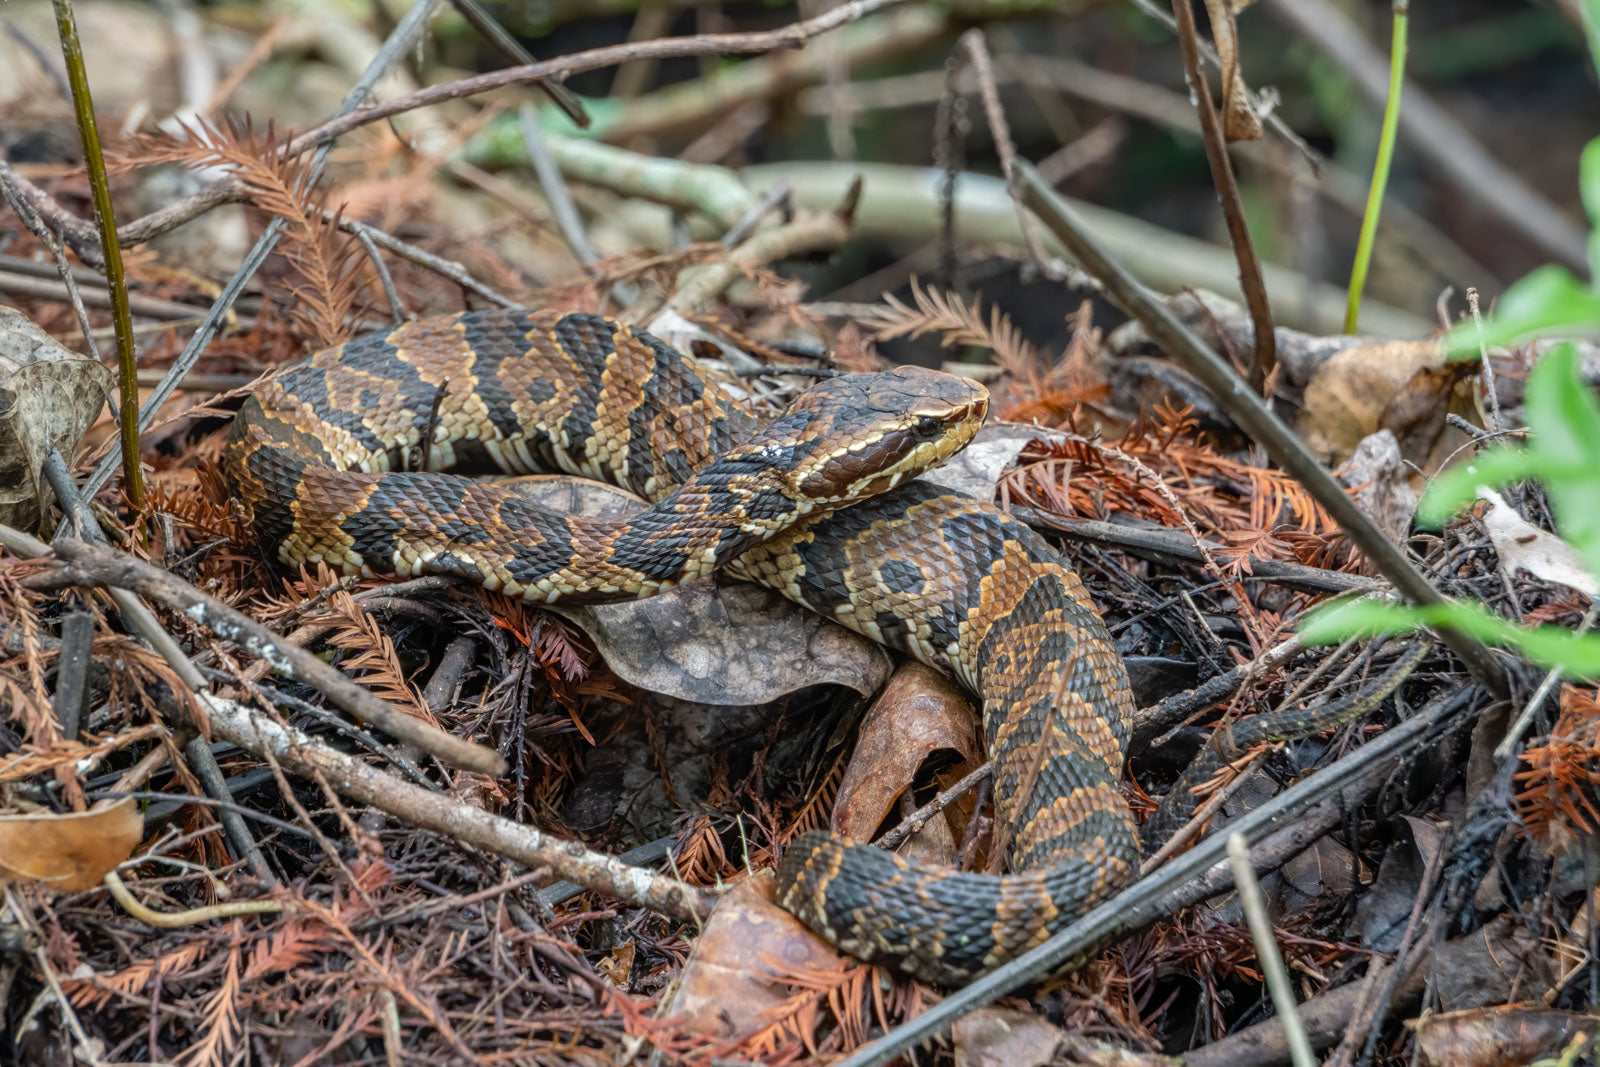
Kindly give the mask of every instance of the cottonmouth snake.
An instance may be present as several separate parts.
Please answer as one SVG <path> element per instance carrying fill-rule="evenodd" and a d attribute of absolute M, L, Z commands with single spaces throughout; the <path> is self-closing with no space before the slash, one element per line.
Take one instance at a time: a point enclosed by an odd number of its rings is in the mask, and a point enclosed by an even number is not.
<path fill-rule="evenodd" d="M 1118 788 L 1133 706 L 1123 665 L 1080 580 L 1032 529 L 983 502 L 905 478 L 963 446 L 982 418 L 987 394 L 961 379 L 915 369 L 825 380 L 765 427 L 749 416 L 685 356 L 648 334 L 594 315 L 492 310 L 414 322 L 330 349 L 255 388 L 235 421 L 224 455 L 225 470 L 259 541 L 285 565 L 322 561 L 349 574 L 452 574 L 538 602 L 636 599 L 721 567 L 952 675 L 982 700 L 985 737 L 995 761 L 993 801 L 1013 874 L 997 876 L 923 866 L 825 832 L 807 833 L 789 847 L 779 869 L 778 902 L 843 950 L 933 981 L 958 984 L 1038 944 L 1130 879 L 1140 857 L 1132 818 Z M 505 486 L 435 470 L 561 471 L 612 482 L 654 503 L 626 522 L 561 516 L 525 501 Z"/>

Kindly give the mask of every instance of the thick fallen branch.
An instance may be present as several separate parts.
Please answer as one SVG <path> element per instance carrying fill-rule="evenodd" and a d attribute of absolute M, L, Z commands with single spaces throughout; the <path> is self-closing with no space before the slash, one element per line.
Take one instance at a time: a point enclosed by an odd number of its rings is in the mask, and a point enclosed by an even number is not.
<path fill-rule="evenodd" d="M 1162 563 L 1206 563 L 1204 551 L 1217 553 L 1226 551 L 1226 546 L 1210 542 L 1199 545 L 1184 531 L 1153 527 L 1131 526 L 1110 522 L 1062 517 L 1021 506 L 1013 506 L 1010 510 L 1013 515 L 1036 528 L 1057 532 Z M 1264 580 L 1311 592 L 1374 592 L 1383 590 L 1383 584 L 1371 578 L 1285 561 L 1252 557 L 1247 560 L 1248 571 L 1241 576 L 1244 581 Z"/>

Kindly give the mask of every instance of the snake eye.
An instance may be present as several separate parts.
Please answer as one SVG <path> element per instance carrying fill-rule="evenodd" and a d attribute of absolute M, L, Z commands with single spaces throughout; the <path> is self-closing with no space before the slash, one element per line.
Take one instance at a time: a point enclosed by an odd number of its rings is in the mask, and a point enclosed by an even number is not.
<path fill-rule="evenodd" d="M 930 437 L 936 436 L 943 430 L 943 421 L 933 416 L 923 416 L 918 419 L 916 427 L 917 433 L 923 436 Z"/>

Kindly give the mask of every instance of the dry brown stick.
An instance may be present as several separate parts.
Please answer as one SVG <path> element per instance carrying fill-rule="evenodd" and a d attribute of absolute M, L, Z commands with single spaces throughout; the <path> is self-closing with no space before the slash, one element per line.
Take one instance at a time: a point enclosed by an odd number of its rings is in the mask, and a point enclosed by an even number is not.
<path fill-rule="evenodd" d="M 331 119 L 295 138 L 283 149 L 286 156 L 297 155 L 369 123 L 382 120 L 407 111 L 514 85 L 561 80 L 572 74 L 644 58 L 674 58 L 713 54 L 751 54 L 798 47 L 812 38 L 905 0 L 852 0 L 816 17 L 772 30 L 743 33 L 703 34 L 613 45 L 432 86 Z M 243 188 L 236 183 L 221 183 L 119 227 L 118 237 L 125 244 L 138 244 L 176 227 L 216 207 L 245 199 Z M 0 160 L 0 166 L 42 215 L 65 228 L 79 246 L 94 232 L 90 226 Z"/>
<path fill-rule="evenodd" d="M 861 186 L 859 180 L 850 189 L 843 203 L 835 211 L 809 213 L 754 235 L 720 261 L 687 268 L 680 273 L 678 289 L 667 302 L 667 307 L 682 314 L 694 313 L 704 307 L 749 271 L 782 259 L 809 252 L 836 249 L 852 236 L 855 210 Z"/>
<path fill-rule="evenodd" d="M 78 585 L 122 587 L 164 605 L 268 662 L 280 673 L 315 687 L 343 710 L 388 732 L 392 736 L 457 767 L 498 777 L 508 769 L 505 760 L 492 749 L 463 740 L 408 715 L 385 702 L 303 648 L 285 642 L 271 630 L 171 574 L 115 550 L 70 539 L 59 539 L 55 545 L 56 556 L 67 564 L 65 575 Z"/>
<path fill-rule="evenodd" d="M 1200 546 L 1184 532 L 1161 527 L 1133 526 L 1097 520 L 1087 520 L 1057 515 L 1026 506 L 1013 505 L 1007 509 L 1014 517 L 1040 530 L 1051 531 L 1159 562 L 1205 564 L 1205 555 Z M 1243 581 L 1268 581 L 1307 591 L 1336 593 L 1356 591 L 1374 592 L 1383 589 L 1382 583 L 1367 577 L 1286 561 L 1248 556 L 1249 572 L 1243 576 Z M 1207 541 L 1203 547 L 1210 552 L 1223 552 L 1226 546 Z"/>
<path fill-rule="evenodd" d="M 993 761 L 989 760 L 973 770 L 953 785 L 937 794 L 934 799 L 908 815 L 897 825 L 880 837 L 874 844 L 883 849 L 892 850 L 917 831 L 936 815 L 953 803 L 979 783 L 985 777 L 992 773 Z"/>
<path fill-rule="evenodd" d="M 517 302 L 472 277 L 459 263 L 433 254 L 373 226 L 324 208 L 320 213 L 343 231 L 370 242 L 437 274 L 500 306 L 515 307 Z M 217 184 L 118 227 L 119 241 L 126 247 L 144 243 L 181 226 L 218 207 L 251 199 L 242 183 Z M 36 185 L 21 176 L 0 157 L 0 177 L 14 186 L 36 211 L 69 236 L 81 258 L 94 261 L 86 243 L 97 239 L 93 224 L 66 209 Z M 132 296 L 134 313 L 159 318 L 178 318 L 203 315 L 204 309 L 148 297 Z M 49 298 L 57 298 L 60 294 L 26 286 L 24 278 L 6 275 L 6 290 Z M 107 298 L 91 287 L 88 303 L 105 307 Z M 94 285 L 103 284 L 103 278 L 87 270 L 78 280 Z M 245 320 L 240 324 L 248 327 L 254 320 Z"/>
<path fill-rule="evenodd" d="M 1233 247 L 1239 264 L 1240 280 L 1255 329 L 1255 353 L 1249 381 L 1258 392 L 1270 387 L 1276 362 L 1275 335 L 1260 262 L 1251 239 L 1223 130 L 1211 94 L 1209 82 L 1201 66 L 1192 7 L 1187 0 L 1173 0 L 1186 79 L 1192 90 L 1202 130 L 1202 139 Z"/>
<path fill-rule="evenodd" d="M 985 115 L 1008 188 L 1015 203 L 1020 229 L 1030 255 L 1040 267 L 1049 262 L 1033 218 L 1021 202 L 1015 173 L 1016 151 L 1000 99 L 995 74 L 983 30 L 975 27 L 962 35 L 959 43 L 966 53 L 977 81 Z"/>
<path fill-rule="evenodd" d="M 238 703 L 205 696 L 213 734 L 259 755 L 269 754 L 289 770 L 304 776 L 319 774 L 341 794 L 357 802 L 373 806 L 410 823 L 497 854 L 528 867 L 548 866 L 555 875 L 607 895 L 654 910 L 680 921 L 702 922 L 716 902 L 716 894 L 624 863 L 591 850 L 579 842 L 556 839 L 536 829 L 405 782 L 286 727 Z"/>
<path fill-rule="evenodd" d="M 64 282 L 32 277 L 0 270 L 0 291 L 16 296 L 35 297 L 50 300 L 67 300 L 69 295 Z M 196 317 L 204 313 L 205 309 L 172 301 L 130 293 L 129 303 L 132 314 L 161 319 L 180 319 Z M 110 296 L 104 285 L 104 279 L 99 279 L 97 285 L 79 289 L 84 306 L 102 309 L 110 307 Z"/>
<path fill-rule="evenodd" d="M 1234 421 L 1317 500 L 1402 596 L 1417 606 L 1446 602 L 1406 554 L 1347 493 L 1303 443 L 1261 399 L 1247 389 L 1232 367 L 1177 319 L 1169 308 L 1141 285 L 1090 236 L 1078 218 L 1030 165 L 1018 164 L 1027 204 L 1078 260 L 1102 284 L 1110 300 L 1139 321 L 1158 345 L 1199 380 Z M 1465 631 L 1447 628 L 1440 635 L 1479 683 L 1498 699 L 1503 699 L 1510 688 L 1504 670 L 1487 647 Z"/>

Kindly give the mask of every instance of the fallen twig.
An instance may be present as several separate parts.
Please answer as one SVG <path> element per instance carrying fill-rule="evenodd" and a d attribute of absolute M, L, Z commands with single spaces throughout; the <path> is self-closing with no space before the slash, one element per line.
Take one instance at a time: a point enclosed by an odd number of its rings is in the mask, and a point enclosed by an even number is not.
<path fill-rule="evenodd" d="M 491 775 L 504 774 L 507 764 L 496 751 L 463 740 L 410 716 L 377 697 L 305 649 L 284 641 L 269 629 L 173 575 L 122 553 L 70 539 L 59 539 L 55 547 L 56 555 L 67 564 L 66 575 L 77 584 L 93 586 L 108 585 L 130 590 L 150 600 L 162 604 L 272 664 L 279 673 L 312 685 L 345 711 L 386 731 L 390 735 L 457 767 Z"/>
<path fill-rule="evenodd" d="M 1225 412 L 1320 503 L 1402 596 L 1416 605 L 1442 604 L 1445 600 L 1369 515 L 1363 511 L 1310 452 L 1302 441 L 1241 381 L 1229 365 L 1182 324 L 1171 312 L 1104 252 L 1031 165 L 1018 164 L 1028 205 L 1106 288 L 1110 297 L 1131 316 L 1139 320 L 1164 351 L 1204 384 Z M 1489 649 L 1469 634 L 1446 628 L 1440 635 L 1465 664 L 1473 677 L 1499 698 L 1509 690 L 1505 676 Z"/>
<path fill-rule="evenodd" d="M 493 814 L 475 806 L 422 789 L 346 755 L 238 703 L 202 694 L 214 734 L 259 755 L 270 755 L 295 774 L 323 777 L 342 796 L 377 808 L 417 826 L 487 850 L 529 867 L 548 866 L 557 876 L 618 899 L 652 909 L 680 921 L 702 922 L 716 902 L 716 894 L 627 864 L 587 848 L 580 842 L 554 838 L 533 827 Z"/>
<path fill-rule="evenodd" d="M 1109 522 L 1059 516 L 1024 506 L 1014 506 L 1009 509 L 1013 515 L 1037 529 L 1057 532 L 1159 562 L 1205 564 L 1205 551 L 1224 552 L 1227 547 L 1211 542 L 1197 543 L 1185 532 L 1158 527 L 1132 526 Z M 1382 589 L 1384 584 L 1371 578 L 1286 561 L 1248 557 L 1248 573 L 1240 575 L 1242 581 L 1268 581 L 1311 592 L 1341 593 L 1359 591 L 1374 592 Z"/>
<path fill-rule="evenodd" d="M 1212 98 L 1209 81 L 1201 68 L 1193 10 L 1185 0 L 1173 3 L 1185 73 L 1199 118 L 1204 147 L 1238 265 L 1241 283 L 1254 327 L 1255 357 L 1250 369 L 1250 382 L 1259 393 L 1268 385 L 1276 362 L 1275 335 L 1260 262 L 1250 235 L 1220 118 Z"/>

